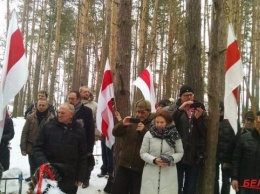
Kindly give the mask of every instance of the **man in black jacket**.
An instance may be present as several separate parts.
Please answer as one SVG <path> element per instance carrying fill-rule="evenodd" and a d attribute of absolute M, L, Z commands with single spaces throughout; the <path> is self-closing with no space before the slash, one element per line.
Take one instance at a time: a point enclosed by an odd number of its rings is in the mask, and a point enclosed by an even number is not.
<path fill-rule="evenodd" d="M 206 116 L 204 104 L 194 101 L 194 92 L 192 88 L 187 85 L 183 85 L 180 89 L 180 98 L 177 100 L 176 105 L 173 109 L 173 119 L 176 125 L 176 127 L 182 139 L 184 151 L 184 155 L 181 161 L 177 163 L 178 181 L 178 194 L 192 194 L 196 193 L 196 187 L 197 179 L 200 167 L 204 162 L 205 155 L 206 133 Z M 192 106 L 195 104 L 199 105 L 195 107 Z"/>
<path fill-rule="evenodd" d="M 59 173 L 62 178 L 58 183 L 59 188 L 66 194 L 77 194 L 77 186 L 81 186 L 85 176 L 87 164 L 87 148 L 86 137 L 85 132 L 78 122 L 77 123 L 73 116 L 75 111 L 74 106 L 68 103 L 64 103 L 59 107 L 58 112 L 58 118 L 49 122 L 45 123 L 40 132 L 35 144 L 34 149 L 34 155 L 36 162 L 39 166 L 43 164 L 49 164 L 58 170 Z"/>
<path fill-rule="evenodd" d="M 90 176 L 95 164 L 95 162 L 93 154 L 93 150 L 95 142 L 95 135 L 94 122 L 92 110 L 88 107 L 84 106 L 84 105 L 81 101 L 80 93 L 77 91 L 70 91 L 68 95 L 68 99 L 69 103 L 73 105 L 75 109 L 75 113 L 74 118 L 79 121 L 81 121 L 85 130 L 87 143 L 88 166 L 86 174 L 86 176 L 83 183 L 82 188 L 86 188 L 89 186 L 89 182 Z"/>
<path fill-rule="evenodd" d="M 232 188 L 240 194 L 260 194 L 260 130 L 255 128 L 251 130 L 253 131 L 249 131 L 241 135 L 238 141 L 232 160 L 233 169 L 232 172 Z"/>
<path fill-rule="evenodd" d="M 232 147 L 231 142 L 234 140 L 235 136 L 234 130 L 227 119 L 224 119 L 224 103 L 220 101 L 219 105 L 220 117 L 219 122 L 218 141 L 216 159 L 216 165 L 215 186 L 215 194 L 220 194 L 218 193 L 225 194 L 229 194 L 230 192 L 230 186 L 231 170 L 232 164 L 231 166 L 232 160 Z M 219 192 L 219 177 L 220 171 L 219 166 L 221 166 L 222 178 L 222 183 L 221 192 Z"/>

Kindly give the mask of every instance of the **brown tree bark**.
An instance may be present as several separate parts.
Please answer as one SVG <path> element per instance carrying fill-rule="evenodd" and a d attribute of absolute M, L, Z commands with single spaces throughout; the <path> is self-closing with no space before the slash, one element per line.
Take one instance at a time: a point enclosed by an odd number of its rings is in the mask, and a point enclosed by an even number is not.
<path fill-rule="evenodd" d="M 121 0 L 118 5 L 118 18 L 117 25 L 118 23 L 117 38 L 117 47 L 116 62 L 116 66 L 114 74 L 115 100 L 116 106 L 119 112 L 123 118 L 130 114 L 130 78 L 131 56 L 131 20 L 132 0 Z M 121 148 L 121 143 L 120 139 L 116 139 L 116 144 L 115 142 L 114 148 L 115 158 L 117 158 Z M 118 167 L 116 165 L 115 169 Z"/>
<path fill-rule="evenodd" d="M 209 114 L 207 134 L 207 144 L 206 149 L 207 156 L 201 176 L 200 187 L 197 193 L 204 193 L 213 194 L 214 192 L 215 179 L 216 163 L 216 153 L 218 138 L 218 131 L 219 111 L 217 111 L 219 106 L 220 96 L 223 92 L 223 85 L 221 88 L 220 85 L 221 74 L 225 66 L 222 62 L 225 57 L 225 50 L 224 42 L 226 42 L 226 35 L 225 37 L 227 28 L 225 15 L 223 13 L 223 1 L 214 0 L 213 5 L 214 7 L 211 20 L 212 22 L 210 37 L 209 52 L 209 63 L 208 90 Z"/>
<path fill-rule="evenodd" d="M 81 5 L 80 7 L 78 23 L 77 36 L 77 45 L 76 49 L 77 49 L 76 53 L 75 62 L 74 68 L 72 85 L 72 89 L 76 90 L 80 87 L 81 83 L 82 76 L 78 76 L 81 75 L 82 75 L 81 69 L 82 71 L 82 66 L 85 65 L 86 59 L 84 56 L 86 53 L 86 48 L 88 24 L 89 17 L 88 19 L 89 7 L 90 1 L 88 0 L 83 0 Z M 84 86 L 86 84 L 85 82 Z M 86 81 L 85 79 L 84 82 Z"/>
<path fill-rule="evenodd" d="M 60 51 L 60 25 L 61 21 L 62 5 L 62 0 L 57 0 L 56 19 L 56 24 L 55 41 L 55 46 L 54 57 L 53 61 L 52 72 L 50 82 L 49 102 L 52 104 L 53 104 L 55 89 L 55 84 L 58 62 Z"/>
<path fill-rule="evenodd" d="M 185 72 L 185 83 L 189 85 L 194 89 L 195 93 L 195 98 L 202 102 L 203 102 L 204 97 L 203 82 L 202 74 L 201 53 L 201 1 L 193 0 L 189 0 L 186 5 L 187 7 L 186 26 L 187 28 L 185 42 L 186 57 Z"/>

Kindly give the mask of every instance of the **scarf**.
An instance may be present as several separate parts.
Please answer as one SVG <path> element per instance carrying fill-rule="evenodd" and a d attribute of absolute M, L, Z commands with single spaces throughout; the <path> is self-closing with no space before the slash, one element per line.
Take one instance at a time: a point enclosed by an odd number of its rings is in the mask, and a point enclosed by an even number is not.
<path fill-rule="evenodd" d="M 44 110 L 46 111 L 41 112 L 37 110 L 36 113 L 37 118 L 38 122 L 38 124 L 40 124 L 42 120 L 46 117 L 48 113 L 48 109 Z"/>
<path fill-rule="evenodd" d="M 80 103 L 75 106 L 74 105 L 75 111 L 76 113 L 81 107 L 82 103 L 80 101 Z"/>
<path fill-rule="evenodd" d="M 180 136 L 178 132 L 176 127 L 174 125 L 170 124 L 165 127 L 162 131 L 160 131 L 156 128 L 155 124 L 152 124 L 151 128 L 149 129 L 151 130 L 149 130 L 153 137 L 155 137 L 161 139 L 165 139 L 168 144 L 172 147 L 175 148 L 175 141 L 181 138 L 180 137 Z"/>

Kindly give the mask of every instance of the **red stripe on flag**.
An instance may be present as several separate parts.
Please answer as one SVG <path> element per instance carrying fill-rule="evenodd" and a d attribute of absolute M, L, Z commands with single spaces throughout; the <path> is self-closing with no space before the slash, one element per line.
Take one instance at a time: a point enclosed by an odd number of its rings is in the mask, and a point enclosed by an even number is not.
<path fill-rule="evenodd" d="M 101 91 L 104 91 L 107 86 L 112 83 L 113 83 L 112 79 L 112 75 L 111 70 L 106 70 L 104 73 L 102 85 Z"/>
<path fill-rule="evenodd" d="M 7 68 L 7 73 L 5 74 L 9 74 L 8 73 L 13 66 L 17 63 L 24 54 L 25 53 L 23 43 L 22 35 L 19 29 L 17 29 L 12 35 L 11 37 L 9 51 L 9 56 Z"/>
<path fill-rule="evenodd" d="M 237 41 L 233 40 L 235 41 L 233 42 L 228 46 L 226 56 L 226 72 L 227 72 L 229 68 L 235 64 L 240 58 L 240 54 L 238 48 Z"/>
<path fill-rule="evenodd" d="M 139 77 L 144 80 L 144 81 L 147 85 L 148 86 L 149 90 L 151 90 L 150 75 L 149 71 L 147 69 L 146 68 L 140 75 Z"/>
<path fill-rule="evenodd" d="M 103 119 L 104 117 L 102 116 L 102 133 L 109 141 L 108 128 L 110 123 L 108 123 Z M 107 107 L 108 107 L 112 115 L 113 113 L 113 104 L 112 100 L 109 100 L 107 103 Z"/>
<path fill-rule="evenodd" d="M 102 129 L 102 133 L 105 137 L 109 139 L 108 134 L 108 122 L 107 124 L 103 118 L 102 117 L 102 121 L 101 125 Z"/>

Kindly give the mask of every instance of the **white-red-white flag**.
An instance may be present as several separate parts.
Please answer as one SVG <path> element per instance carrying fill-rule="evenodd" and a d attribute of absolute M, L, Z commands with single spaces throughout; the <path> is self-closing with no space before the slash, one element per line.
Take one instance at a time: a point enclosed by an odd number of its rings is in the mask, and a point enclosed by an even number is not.
<path fill-rule="evenodd" d="M 105 66 L 105 68 L 102 82 L 98 99 L 98 104 L 97 109 L 96 120 L 97 128 L 106 138 L 106 143 L 107 147 L 111 148 L 115 141 L 115 139 L 113 135 L 112 134 L 112 130 L 114 126 L 113 106 L 114 96 L 114 91 L 112 75 L 108 61 Z"/>
<path fill-rule="evenodd" d="M 0 91 L 1 91 L 0 98 L 0 119 L 1 123 L 4 123 L 5 115 L 5 108 L 10 100 L 14 98 L 16 94 L 17 94 L 27 81 L 28 75 L 28 69 L 23 40 L 22 34 L 18 26 L 17 18 L 15 10 L 13 11 L 12 16 L 10 21 L 7 35 L 5 55 L 4 62 L 2 70 L 1 82 Z M 1 124 L 0 129 L 0 141 L 2 135 L 3 127 Z"/>
<path fill-rule="evenodd" d="M 153 75 L 152 74 L 150 64 L 139 76 L 132 84 L 139 88 L 143 95 L 145 99 L 146 100 L 150 101 L 151 105 L 151 111 L 154 112 L 156 111 L 156 101 L 154 89 Z"/>
<path fill-rule="evenodd" d="M 228 36 L 227 47 L 226 58 L 225 79 L 225 92 L 224 101 L 225 111 L 224 115 L 229 121 L 234 130 L 237 131 L 238 113 L 238 87 L 241 83 L 243 80 L 244 75 L 242 62 L 241 59 L 239 50 L 237 42 L 232 25 L 230 24 L 229 23 L 228 30 Z"/>

